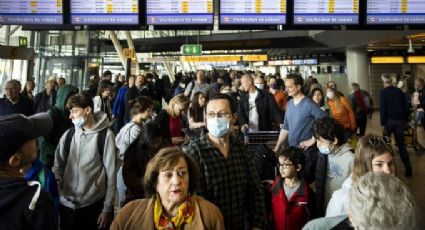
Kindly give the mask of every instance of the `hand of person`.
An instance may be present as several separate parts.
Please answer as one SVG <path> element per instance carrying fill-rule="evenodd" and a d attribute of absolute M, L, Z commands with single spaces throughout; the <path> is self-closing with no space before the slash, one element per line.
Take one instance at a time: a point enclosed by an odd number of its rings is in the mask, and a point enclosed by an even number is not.
<path fill-rule="evenodd" d="M 175 137 L 173 138 L 172 139 L 172 144 L 177 145 L 178 145 L 184 142 L 185 140 L 185 138 L 183 137 Z"/>
<path fill-rule="evenodd" d="M 109 224 L 112 220 L 112 212 L 106 212 L 102 211 L 102 212 L 99 216 L 97 221 L 98 227 L 98 229 L 105 229 Z"/>
<path fill-rule="evenodd" d="M 260 182 L 269 190 L 270 192 L 273 184 L 273 180 L 264 180 Z"/>
<path fill-rule="evenodd" d="M 246 133 L 248 130 L 249 126 L 246 124 L 241 126 L 241 131 L 242 133 Z"/>
<path fill-rule="evenodd" d="M 261 228 L 253 227 L 252 230 L 261 230 Z"/>
<path fill-rule="evenodd" d="M 311 138 L 311 139 L 304 141 L 300 143 L 299 147 L 303 149 L 306 149 L 310 147 L 315 144 L 316 140 L 315 142 L 315 139 Z"/>

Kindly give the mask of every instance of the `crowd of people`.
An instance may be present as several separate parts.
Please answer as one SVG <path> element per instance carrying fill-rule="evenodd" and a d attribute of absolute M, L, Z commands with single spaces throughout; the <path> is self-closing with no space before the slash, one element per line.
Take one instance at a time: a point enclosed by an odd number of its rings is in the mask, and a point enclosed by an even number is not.
<path fill-rule="evenodd" d="M 396 86 L 390 74 L 382 74 L 383 89 L 380 93 L 380 114 L 385 136 L 366 134 L 366 126 L 373 109 L 372 97 L 356 83 L 352 83 L 352 93 L 344 95 L 333 80 L 322 86 L 314 77 L 303 78 L 296 74 L 267 76 L 261 73 L 230 71 L 200 71 L 176 74 L 174 82 L 170 82 L 169 77 L 150 73 L 127 78 L 105 71 L 102 77 L 91 78 L 87 89 L 81 92 L 63 79 L 48 78 L 43 91 L 33 96 L 34 82 L 29 80 L 23 88 L 18 80 L 11 80 L 6 83 L 4 97 L 0 99 L 0 208 L 0 229 L 11 229 L 242 229 L 416 229 L 415 203 L 408 189 L 395 175 L 395 156 L 398 152 L 404 165 L 405 177 L 411 177 L 413 171 L 404 141 L 404 129 L 413 110 L 415 128 L 424 123 L 425 93 L 424 80 L 418 77 L 409 103 L 405 92 Z M 263 163 L 262 151 L 249 152 L 243 140 L 246 133 L 260 133 L 264 131 L 279 131 L 279 136 L 273 149 L 266 149 L 273 154 L 273 167 L 260 169 L 255 165 Z M 261 169 L 278 173 L 269 178 L 259 178 L 265 173 Z M 390 134 L 395 136 L 397 151 L 391 142 Z"/>

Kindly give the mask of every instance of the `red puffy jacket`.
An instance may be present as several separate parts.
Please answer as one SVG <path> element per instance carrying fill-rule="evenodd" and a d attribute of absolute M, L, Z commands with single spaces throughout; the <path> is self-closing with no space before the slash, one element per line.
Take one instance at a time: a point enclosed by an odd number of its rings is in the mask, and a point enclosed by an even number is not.
<path fill-rule="evenodd" d="M 284 180 L 282 177 L 278 176 L 275 180 L 272 189 L 272 211 L 274 226 L 274 230 L 297 230 L 302 228 L 309 220 L 314 218 L 315 208 L 314 194 L 306 182 L 302 181 L 297 191 L 288 200 L 285 194 L 283 186 Z"/>

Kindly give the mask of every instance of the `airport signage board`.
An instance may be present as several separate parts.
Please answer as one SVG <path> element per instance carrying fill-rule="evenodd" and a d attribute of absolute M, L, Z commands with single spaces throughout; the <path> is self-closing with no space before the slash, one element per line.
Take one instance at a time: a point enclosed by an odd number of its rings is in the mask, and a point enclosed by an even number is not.
<path fill-rule="evenodd" d="M 135 25 L 139 24 L 139 0 L 70 0 L 71 8 L 71 24 L 78 25 Z"/>
<path fill-rule="evenodd" d="M 206 56 L 198 57 L 186 56 L 182 56 L 184 57 L 180 57 L 180 61 L 189 62 L 233 62 L 237 61 L 236 62 L 241 60 L 241 56 Z"/>
<path fill-rule="evenodd" d="M 352 25 L 359 24 L 359 0 L 294 0 L 294 8 L 293 23 L 296 25 L 342 25 L 340 24 Z"/>
<path fill-rule="evenodd" d="M 63 0 L 19 0 L 21 1 L 13 0 L 0 0 L 0 25 L 12 24 L 15 25 L 59 25 L 63 24 Z"/>
<path fill-rule="evenodd" d="M 404 57 L 402 56 L 374 56 L 376 57 L 371 57 L 371 63 L 374 64 L 403 64 L 404 62 Z"/>
<path fill-rule="evenodd" d="M 220 0 L 220 11 L 219 18 L 220 24 L 225 25 L 281 25 L 286 24 L 287 0 Z"/>
<path fill-rule="evenodd" d="M 425 62 L 425 56 L 408 56 L 407 59 L 407 63 L 412 64 L 424 64 Z"/>
<path fill-rule="evenodd" d="M 128 48 L 124 48 L 123 51 L 123 56 L 126 58 L 134 58 L 135 56 L 135 50 L 133 49 Z"/>
<path fill-rule="evenodd" d="M 255 68 L 256 67 L 264 66 L 265 62 L 264 61 L 258 61 L 260 62 L 255 62 L 252 64 Z"/>
<path fill-rule="evenodd" d="M 214 9 L 213 0 L 146 0 L 147 8 L 147 13 L 146 11 L 147 23 L 149 25 L 213 25 L 214 21 Z"/>
<path fill-rule="evenodd" d="M 266 55 L 245 55 L 243 56 L 242 57 L 242 61 L 248 61 L 253 62 L 266 61 L 268 60 L 268 56 Z"/>
<path fill-rule="evenodd" d="M 192 44 L 188 44 L 186 45 L 182 45 L 181 48 L 181 53 L 182 55 L 186 55 L 191 56 L 191 55 L 195 56 L 199 56 L 202 55 L 202 45 Z"/>
<path fill-rule="evenodd" d="M 19 36 L 19 47 L 25 47 L 25 49 L 28 45 L 28 42 L 27 37 Z"/>
<path fill-rule="evenodd" d="M 318 64 L 318 60 L 316 58 L 312 58 L 310 59 L 301 59 L 285 60 L 281 60 L 269 61 L 268 64 L 270 66 L 280 66 L 297 65 L 316 65 Z"/>
<path fill-rule="evenodd" d="M 401 24 L 425 24 L 425 0 L 367 0 L 367 16 L 366 23 L 370 25 Z"/>

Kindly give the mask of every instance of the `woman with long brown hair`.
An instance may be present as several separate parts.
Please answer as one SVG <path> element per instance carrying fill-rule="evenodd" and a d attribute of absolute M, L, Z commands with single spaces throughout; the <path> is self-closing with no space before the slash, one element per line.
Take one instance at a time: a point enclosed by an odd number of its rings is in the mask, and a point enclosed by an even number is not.
<path fill-rule="evenodd" d="M 354 162 L 352 171 L 352 175 L 345 180 L 341 188 L 333 193 L 332 197 L 328 205 L 326 213 L 327 217 L 333 216 L 346 215 L 350 203 L 349 200 L 349 196 L 352 185 L 359 180 L 359 178 L 369 172 L 383 173 L 388 174 L 395 175 L 395 151 L 388 137 L 381 137 L 369 134 L 360 139 L 356 148 Z"/>

